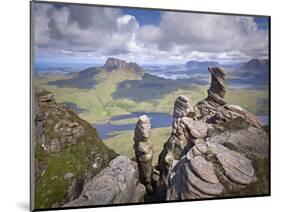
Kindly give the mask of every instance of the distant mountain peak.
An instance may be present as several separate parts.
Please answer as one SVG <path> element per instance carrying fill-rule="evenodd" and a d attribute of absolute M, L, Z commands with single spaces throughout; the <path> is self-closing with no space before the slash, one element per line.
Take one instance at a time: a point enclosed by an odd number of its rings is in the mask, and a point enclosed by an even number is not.
<path fill-rule="evenodd" d="M 251 59 L 238 69 L 245 71 L 254 71 L 252 72 L 261 71 L 268 71 L 269 67 L 268 59 L 260 59 L 255 58 Z"/>
<path fill-rule="evenodd" d="M 257 59 L 256 58 L 249 60 L 246 64 L 246 65 L 251 66 L 259 66 L 257 65 L 262 66 L 267 66 L 268 64 L 268 60 L 266 59 Z"/>
<path fill-rule="evenodd" d="M 102 67 L 102 69 L 106 70 L 110 72 L 120 70 L 130 71 L 134 72 L 139 75 L 143 75 L 144 73 L 144 72 L 143 68 L 136 63 L 134 62 L 127 62 L 123 60 L 121 60 L 117 58 L 111 58 L 111 57 L 107 59 L 105 63 Z"/>

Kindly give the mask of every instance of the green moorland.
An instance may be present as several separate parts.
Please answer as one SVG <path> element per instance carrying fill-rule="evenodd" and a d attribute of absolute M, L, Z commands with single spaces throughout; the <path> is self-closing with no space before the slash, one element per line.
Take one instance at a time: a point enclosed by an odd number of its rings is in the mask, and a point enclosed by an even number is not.
<path fill-rule="evenodd" d="M 165 87 L 159 89 L 166 94 L 160 97 L 144 101 L 136 101 L 126 97 L 118 98 L 114 97 L 118 89 L 118 85 L 126 80 L 139 80 L 139 76 L 127 74 L 129 72 L 113 72 L 109 73 L 103 72 L 96 76 L 95 86 L 85 89 L 70 87 L 59 87 L 48 83 L 58 80 L 70 79 L 70 76 L 56 75 L 49 75 L 37 78 L 35 81 L 35 86 L 45 88 L 53 93 L 57 102 L 62 103 L 74 104 L 79 110 L 78 114 L 81 118 L 86 120 L 90 123 L 99 123 L 108 121 L 111 117 L 136 111 L 151 112 L 157 112 L 172 113 L 174 102 L 178 95 L 187 95 L 193 105 L 207 96 L 207 90 L 209 86 L 193 86 L 189 89 L 172 89 L 172 92 L 166 92 Z M 268 90 L 228 89 L 226 93 L 226 101 L 231 104 L 236 104 L 256 114 L 263 115 L 268 115 L 268 104 L 266 104 L 268 97 Z M 103 141 L 106 145 L 118 153 L 126 155 L 131 158 L 134 157 L 133 142 L 133 128 L 131 131 L 113 132 L 109 132 L 114 136 Z M 152 129 L 151 141 L 153 141 L 155 153 L 153 163 L 156 164 L 160 152 L 170 133 L 170 127 L 164 128 Z M 110 121 L 110 123 L 115 125 L 130 124 L 137 122 L 135 118 L 129 118 L 115 121 Z M 145 94 L 135 93 L 136 96 Z"/>
<path fill-rule="evenodd" d="M 51 75 L 38 78 L 35 81 L 35 86 L 45 88 L 54 93 L 57 102 L 62 103 L 75 103 L 81 110 L 79 116 L 91 123 L 104 122 L 116 115 L 127 114 L 134 111 L 171 113 L 175 99 L 179 95 L 185 95 L 189 97 L 193 105 L 207 96 L 207 92 L 208 86 L 194 86 L 190 89 L 181 89 L 168 93 L 160 98 L 158 98 L 146 101 L 137 101 L 127 98 L 114 98 L 113 95 L 116 91 L 119 83 L 125 80 L 137 80 L 136 76 L 132 75 L 131 76 L 127 73 L 123 75 L 118 72 L 108 74 L 104 73 L 98 78 L 96 86 L 88 89 L 81 89 L 73 87 L 56 87 L 58 86 L 48 84 L 48 82 L 54 81 L 58 79 L 68 78 L 61 75 L 57 76 Z M 226 100 L 231 104 L 235 104 L 239 105 L 245 109 L 256 114 L 264 115 L 268 114 L 268 104 L 258 104 L 259 101 L 266 100 L 268 99 L 268 90 L 232 89 L 228 89 L 226 93 Z M 132 120 L 126 123 L 132 123 Z M 123 120 L 121 124 L 125 124 Z M 116 124 L 120 124 L 120 123 L 116 122 Z"/>

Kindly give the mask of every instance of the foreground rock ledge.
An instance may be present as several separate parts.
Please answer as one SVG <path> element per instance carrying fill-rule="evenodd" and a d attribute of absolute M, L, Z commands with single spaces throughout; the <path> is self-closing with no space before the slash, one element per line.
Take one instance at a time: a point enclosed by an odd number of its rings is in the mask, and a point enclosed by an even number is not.
<path fill-rule="evenodd" d="M 92 205 L 103 205 L 114 204 L 143 202 L 143 198 L 145 193 L 145 186 L 139 183 L 138 176 L 139 174 L 137 164 L 131 160 L 126 156 L 121 155 L 111 161 L 109 166 L 103 170 L 84 186 L 83 190 L 78 199 L 75 200 L 64 205 L 63 207 L 85 206 Z"/>

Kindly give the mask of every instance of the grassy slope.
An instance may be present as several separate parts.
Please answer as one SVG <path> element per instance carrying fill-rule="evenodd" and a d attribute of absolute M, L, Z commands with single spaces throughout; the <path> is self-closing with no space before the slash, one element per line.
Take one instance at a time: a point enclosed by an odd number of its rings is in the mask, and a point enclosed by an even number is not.
<path fill-rule="evenodd" d="M 45 152 L 40 145 L 37 144 L 35 154 L 36 161 L 43 161 L 47 163 L 47 169 L 45 173 L 35 185 L 35 208 L 50 208 L 54 203 L 61 202 L 64 198 L 71 183 L 71 182 L 64 179 L 64 175 L 69 172 L 73 173 L 75 178 L 79 181 L 83 181 L 83 177 L 86 171 L 94 175 L 107 166 L 109 161 L 115 157 L 116 157 L 116 153 L 106 147 L 98 138 L 96 130 L 88 123 L 82 120 L 73 112 L 69 111 L 71 115 L 71 120 L 80 124 L 85 128 L 85 135 L 78 139 L 77 144 L 65 147 L 58 153 L 54 153 L 50 154 Z M 53 129 L 45 125 L 44 131 L 47 137 L 51 138 L 55 137 L 53 134 Z M 97 170 L 92 167 L 93 160 L 94 162 L 97 158 L 97 157 L 101 157 L 100 166 Z M 56 120 L 54 116 L 52 120 Z"/>
<path fill-rule="evenodd" d="M 56 80 L 54 76 L 49 76 L 41 78 L 35 80 L 35 86 L 44 88 L 54 93 L 57 102 L 72 102 L 76 104 L 80 107 L 88 110 L 78 115 L 82 118 L 90 122 L 90 123 L 94 122 L 103 121 L 115 115 L 128 113 L 128 109 L 135 107 L 135 103 L 133 101 L 126 99 L 115 101 L 112 99 L 111 95 L 116 89 L 117 83 L 122 81 L 126 79 L 136 79 L 136 75 L 130 75 L 120 72 L 114 72 L 109 75 L 103 72 L 99 75 L 97 80 L 98 84 L 95 88 L 91 89 L 65 88 L 59 88 L 55 86 L 46 84 L 50 81 Z M 61 80 L 63 76 L 59 76 Z"/>

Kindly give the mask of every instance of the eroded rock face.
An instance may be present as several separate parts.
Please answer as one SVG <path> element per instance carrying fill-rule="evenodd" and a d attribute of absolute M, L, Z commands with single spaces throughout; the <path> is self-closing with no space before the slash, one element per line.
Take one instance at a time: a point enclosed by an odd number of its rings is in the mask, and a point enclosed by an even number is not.
<path fill-rule="evenodd" d="M 57 104 L 53 96 L 53 94 L 43 89 L 36 89 L 35 92 L 36 99 L 35 118 L 35 127 L 37 139 L 36 139 L 39 144 L 42 145 L 45 150 L 51 153 L 56 153 L 60 152 L 64 145 L 69 145 L 76 144 L 77 140 L 84 135 L 84 127 L 75 121 L 71 120 L 71 116 L 67 110 L 63 105 Z M 46 128 L 50 129 L 46 134 Z"/>
<path fill-rule="evenodd" d="M 151 141 L 149 139 L 151 132 L 150 119 L 145 115 L 141 116 L 140 116 L 137 122 L 135 129 L 134 142 L 134 146 L 135 154 L 138 165 L 140 182 L 145 185 L 148 194 L 151 194 L 153 191 L 151 182 L 152 180 L 152 173 L 153 167 L 152 169 L 153 151 L 153 145 Z"/>
<path fill-rule="evenodd" d="M 173 116 L 174 118 L 172 126 L 172 131 L 170 136 L 168 140 L 164 145 L 163 149 L 159 156 L 159 160 L 158 162 L 161 174 L 163 178 L 165 178 L 167 174 L 170 167 L 175 159 L 179 159 L 182 155 L 182 153 L 187 146 L 188 145 L 189 137 L 188 133 L 185 126 L 185 122 L 188 122 L 189 118 L 187 117 L 189 112 L 191 111 L 191 107 L 189 103 L 189 99 L 185 96 L 181 95 L 182 96 L 178 96 L 175 102 Z M 184 118 L 188 119 L 188 120 L 184 120 Z"/>
<path fill-rule="evenodd" d="M 145 193 L 145 187 L 139 182 L 138 177 L 139 174 L 137 164 L 129 159 L 127 156 L 119 156 L 111 161 L 108 167 L 103 170 L 85 185 L 81 194 L 77 199 L 64 205 L 63 207 L 81 206 L 94 205 L 104 205 L 111 204 L 130 203 L 139 202 L 143 201 L 143 197 Z"/>
<path fill-rule="evenodd" d="M 168 140 L 164 145 L 163 150 L 159 156 L 159 166 L 163 180 L 165 181 L 169 170 L 175 160 L 179 160 L 182 156 L 186 154 L 193 144 L 198 142 L 206 137 L 209 126 L 203 122 L 194 120 L 190 114 L 193 114 L 193 109 L 190 104 L 189 100 L 186 96 L 180 95 L 176 100 L 174 106 L 174 114 L 173 112 L 174 117 L 171 134 Z"/>
<path fill-rule="evenodd" d="M 256 181 L 255 173 L 251 161 L 239 153 L 230 150 L 222 145 L 214 143 L 216 142 L 210 140 L 194 145 L 187 155 L 177 162 L 175 164 L 170 170 L 168 180 L 169 187 L 167 191 L 167 200 L 180 200 L 187 199 L 210 198 L 231 195 L 232 193 L 242 189 L 247 185 Z"/>

